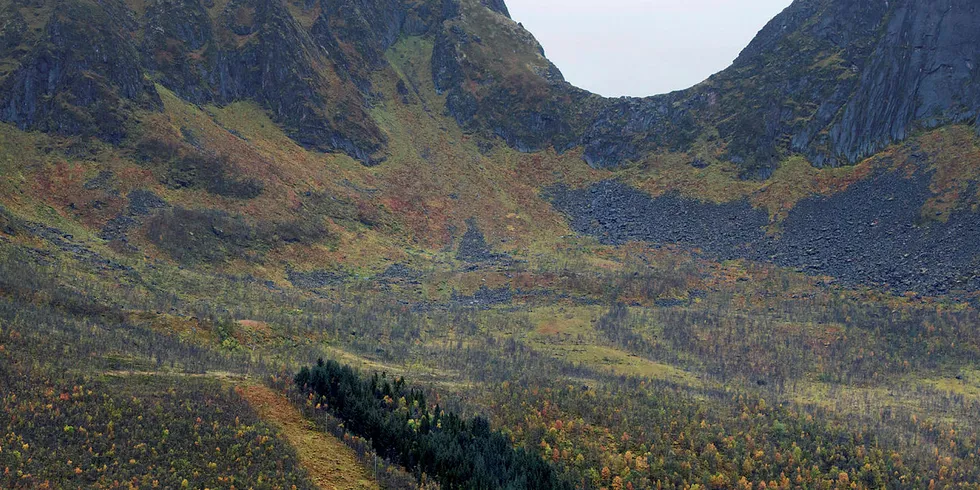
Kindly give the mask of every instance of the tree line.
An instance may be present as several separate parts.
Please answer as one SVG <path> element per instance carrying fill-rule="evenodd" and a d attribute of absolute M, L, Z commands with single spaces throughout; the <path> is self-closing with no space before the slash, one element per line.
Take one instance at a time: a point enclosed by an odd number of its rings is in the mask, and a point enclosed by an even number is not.
<path fill-rule="evenodd" d="M 491 429 L 489 421 L 479 416 L 467 419 L 441 409 L 438 404 L 430 408 L 423 390 L 407 386 L 403 378 L 390 379 L 384 374 L 365 379 L 351 367 L 320 359 L 312 368 L 305 367 L 294 377 L 297 387 L 309 394 L 320 407 L 342 420 L 349 431 L 370 440 L 376 452 L 414 472 L 421 483 L 426 478 L 434 479 L 443 489 L 562 489 L 571 487 L 558 479 L 551 466 L 537 455 L 521 448 L 515 449 L 510 438 L 502 433 Z"/>

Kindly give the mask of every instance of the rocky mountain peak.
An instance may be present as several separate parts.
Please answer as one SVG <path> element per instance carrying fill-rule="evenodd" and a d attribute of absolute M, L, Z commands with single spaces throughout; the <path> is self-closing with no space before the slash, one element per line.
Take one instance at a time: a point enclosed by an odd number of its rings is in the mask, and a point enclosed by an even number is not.
<path fill-rule="evenodd" d="M 242 100 L 258 101 L 291 136 L 307 148 L 345 153 L 369 165 L 384 161 L 387 138 L 369 112 L 376 94 L 371 82 L 374 72 L 391 69 L 384 54 L 400 37 L 417 36 L 432 40 L 432 78 L 448 112 L 464 130 L 488 142 L 498 140 L 521 151 L 583 149 L 583 158 L 594 167 L 616 167 L 664 152 L 714 155 L 713 160 L 735 163 L 744 178 L 766 178 L 785 158 L 798 153 L 819 167 L 853 164 L 918 131 L 952 123 L 972 123 L 980 112 L 978 6 L 970 0 L 798 0 L 767 24 L 730 67 L 691 89 L 652 97 L 606 99 L 569 85 L 531 34 L 511 19 L 504 0 L 234 0 L 220 5 L 200 0 L 138 2 L 70 0 L 54 15 L 54 2 L 5 2 L 1 47 L 6 69 L 0 73 L 0 118 L 26 129 L 93 135 L 119 142 L 136 111 L 160 108 L 155 83 L 192 102 L 224 104 Z M 48 17 L 42 28 L 28 26 L 25 12 L 33 19 Z"/>
<path fill-rule="evenodd" d="M 717 132 L 724 150 L 721 158 L 739 165 L 745 177 L 766 178 L 780 161 L 793 154 L 803 154 L 816 166 L 850 165 L 917 131 L 951 123 L 974 121 L 978 112 L 977 59 L 980 43 L 977 31 L 969 27 L 980 21 L 977 4 L 967 0 L 913 1 L 798 0 L 766 25 L 729 68 L 690 89 L 670 94 L 641 98 L 600 99 L 561 82 L 545 86 L 530 102 L 515 98 L 474 105 L 462 94 L 452 98 L 449 109 L 463 124 L 499 135 L 517 149 L 532 150 L 551 145 L 560 151 L 575 146 L 583 146 L 585 160 L 595 167 L 616 167 L 660 151 L 697 152 L 697 136 Z M 548 70 L 532 69 L 521 75 L 530 81 Z M 530 131 L 539 137 L 530 142 L 513 135 Z M 505 114 L 492 104 L 515 109 Z M 547 100 L 563 100 L 559 105 L 548 105 Z M 472 75 L 455 77 L 461 84 Z"/>

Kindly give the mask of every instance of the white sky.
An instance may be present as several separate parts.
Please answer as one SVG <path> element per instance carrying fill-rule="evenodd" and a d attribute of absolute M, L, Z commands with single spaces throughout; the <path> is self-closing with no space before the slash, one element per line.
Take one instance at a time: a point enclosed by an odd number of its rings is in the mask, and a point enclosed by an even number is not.
<path fill-rule="evenodd" d="M 648 96 L 688 88 L 730 65 L 737 55 L 769 20 L 790 4 L 790 0 L 505 0 L 512 17 L 523 24 L 542 44 L 549 59 L 557 65 L 571 84 L 606 96 Z"/>

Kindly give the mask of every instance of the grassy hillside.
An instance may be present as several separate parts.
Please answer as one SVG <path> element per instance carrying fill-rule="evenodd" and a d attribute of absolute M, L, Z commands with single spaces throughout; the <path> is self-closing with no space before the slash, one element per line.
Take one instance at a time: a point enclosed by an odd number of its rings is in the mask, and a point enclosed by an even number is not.
<path fill-rule="evenodd" d="M 778 481 L 782 473 L 793 479 L 800 459 L 786 459 L 796 443 L 809 458 L 824 453 L 829 459 L 799 474 L 805 480 L 837 483 L 845 472 L 849 482 L 907 481 L 910 489 L 936 481 L 963 482 L 973 479 L 977 397 L 970 385 L 978 347 L 974 326 L 976 313 L 969 305 L 841 289 L 799 274 L 743 262 L 716 264 L 678 250 L 631 246 L 616 249 L 569 239 L 549 255 L 561 260 L 459 270 L 429 269 L 414 276 L 344 282 L 306 291 L 159 262 L 150 267 L 134 261 L 134 269 L 92 273 L 94 267 L 56 250 L 58 268 L 34 265 L 26 251 L 6 256 L 3 291 L 13 310 L 25 313 L 4 315 L 4 334 L 33 332 L 23 341 L 68 360 L 89 359 L 93 370 L 284 373 L 321 356 L 361 365 L 364 370 L 403 374 L 425 385 L 431 401 L 460 412 L 489 415 L 495 427 L 511 432 L 514 443 L 547 458 L 570 480 L 588 488 L 622 482 L 641 489 L 663 481 L 677 487 L 716 483 Z M 78 330 L 18 326 L 47 324 L 24 314 L 38 309 L 76 320 Z M 726 448 L 728 434 L 753 437 L 751 464 L 745 464 L 742 445 Z M 843 445 L 813 453 L 811 436 L 816 430 Z M 721 452 L 718 461 L 706 467 L 702 451 L 709 443 Z M 663 455 L 665 441 L 689 441 L 691 445 Z M 853 450 L 869 454 L 864 460 L 833 460 Z M 123 375 L 104 388 L 114 394 L 131 378 Z M 7 340 L 5 351 L 29 354 L 18 342 Z M 793 424 L 822 424 L 796 433 Z M 771 434 L 773 417 L 787 427 Z M 119 284 L 140 286 L 120 295 Z M 77 423 L 56 417 L 57 428 Z M 302 462 L 305 439 L 295 442 Z M 664 434 L 651 430 L 682 423 Z M 138 390 L 157 384 L 142 382 L 130 388 Z M 898 476 L 874 470 L 882 465 Z"/>
<path fill-rule="evenodd" d="M 547 463 L 562 484 L 584 489 L 701 488 L 975 488 L 980 476 L 977 294 L 964 286 L 940 295 L 869 285 L 863 280 L 846 282 L 815 269 L 783 267 L 770 258 L 724 260 L 703 244 L 611 240 L 573 232 L 573 220 L 552 203 L 558 190 L 591 192 L 597 182 L 619 181 L 651 198 L 675 198 L 701 205 L 735 204 L 762 216 L 757 234 L 771 240 L 801 227 L 794 213 L 878 182 L 882 175 L 923 183 L 922 200 L 907 205 L 915 219 L 901 228 L 950 231 L 976 217 L 978 140 L 974 128 L 961 124 L 920 131 L 851 166 L 817 168 L 805 154 L 779 152 L 771 177 L 747 181 L 742 167 L 723 158 L 730 149 L 714 129 L 698 133 L 689 147 L 660 146 L 614 170 L 592 168 L 584 158 L 591 149 L 570 137 L 603 102 L 564 86 L 529 34 L 498 11 L 468 0 L 451 19 L 431 2 L 210 2 L 79 2 L 100 24 L 120 18 L 128 47 L 117 58 L 138 67 L 140 92 L 111 114 L 122 130 L 105 137 L 99 105 L 84 105 L 85 87 L 123 93 L 128 75 L 99 78 L 75 55 L 65 57 L 64 94 L 35 121 L 0 122 L 0 388 L 0 480 L 12 488 L 140 485 L 173 488 L 400 488 L 441 481 L 388 454 L 374 460 L 377 445 L 325 415 L 335 413 L 290 385 L 296 372 L 321 358 L 409 380 L 428 403 L 410 413 L 436 413 L 435 405 L 468 420 L 483 416 L 510 446 Z M 0 3 L 3 19 L 24 18 L 16 36 L 1 28 L 0 84 L 25 76 L 38 46 L 57 46 L 47 3 Z M 637 230 L 653 216 L 616 223 L 617 214 L 596 212 L 596 229 Z M 222 85 L 221 69 L 253 66 L 241 86 Z M 59 120 L 92 123 L 81 131 L 53 130 Z M 848 208 L 833 219 L 877 224 Z M 694 216 L 688 222 L 709 236 L 721 234 Z M 821 68 L 837 74 L 844 62 L 832 57 Z M 629 211 L 635 203 L 615 195 L 608 199 Z M 73 26 L 83 42 L 91 30 Z M 460 73 L 439 71 L 457 62 Z"/>

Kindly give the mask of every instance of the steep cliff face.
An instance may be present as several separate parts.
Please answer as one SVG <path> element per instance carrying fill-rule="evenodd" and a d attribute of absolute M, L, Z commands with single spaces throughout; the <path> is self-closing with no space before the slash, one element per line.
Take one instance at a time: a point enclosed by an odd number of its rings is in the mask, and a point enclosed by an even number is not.
<path fill-rule="evenodd" d="M 652 97 L 595 100 L 569 86 L 544 63 L 528 63 L 527 69 L 505 75 L 496 59 L 476 69 L 442 64 L 449 47 L 469 55 L 475 48 L 457 23 L 441 39 L 436 58 L 440 85 L 451 93 L 449 109 L 467 128 L 495 133 L 519 150 L 535 150 L 550 144 L 560 151 L 572 146 L 584 146 L 584 159 L 595 167 L 614 167 L 662 151 L 698 153 L 698 138 L 717 138 L 716 145 L 723 150 L 717 159 L 737 164 L 746 178 L 766 178 L 780 161 L 792 154 L 803 154 L 818 167 L 851 164 L 905 138 L 917 129 L 975 120 L 978 106 L 977 57 L 980 53 L 980 32 L 970 27 L 980 24 L 980 7 L 968 0 L 918 1 L 798 0 L 768 24 L 730 67 L 690 90 Z M 448 85 L 461 86 L 478 86 L 469 96 L 461 87 L 454 92 Z M 524 56 L 534 53 L 536 42 L 525 45 Z M 461 23 L 474 31 L 472 21 Z M 533 140 L 520 137 L 532 133 Z"/>
<path fill-rule="evenodd" d="M 544 56 L 544 51 L 531 34 L 498 10 L 479 3 L 463 1 L 445 10 L 446 17 L 436 34 L 432 60 L 433 76 L 437 90 L 446 94 L 446 109 L 463 128 L 487 138 L 498 137 L 512 147 L 525 152 L 541 150 L 552 146 L 561 152 L 578 145 L 584 122 L 602 98 L 567 84 L 558 68 Z"/>
<path fill-rule="evenodd" d="M 307 7 L 311 16 L 315 7 L 320 12 L 309 31 L 303 27 L 282 1 L 233 0 L 222 8 L 211 7 L 210 11 L 198 0 L 183 0 L 175 2 L 155 2 L 146 13 L 142 51 L 146 65 L 162 84 L 188 100 L 224 104 L 241 100 L 255 100 L 265 107 L 293 138 L 305 146 L 325 151 L 341 151 L 366 163 L 374 163 L 385 139 L 367 113 L 362 90 L 343 68 L 346 64 L 342 52 L 331 58 L 329 50 L 338 44 L 326 26 L 332 17 L 347 11 L 330 2 Z"/>
<path fill-rule="evenodd" d="M 830 129 L 830 139 L 837 156 L 849 163 L 880 150 L 887 144 L 904 139 L 918 128 L 932 128 L 944 124 L 974 121 L 980 111 L 980 34 L 976 27 L 980 21 L 980 4 L 967 0 L 916 1 L 894 3 L 889 17 L 881 28 L 880 38 L 862 72 L 858 86 L 839 119 Z"/>
<path fill-rule="evenodd" d="M 767 178 L 778 163 L 793 154 L 803 154 L 816 166 L 850 165 L 919 130 L 975 120 L 980 106 L 980 33 L 971 27 L 980 24 L 980 6 L 969 0 L 916 1 L 798 0 L 770 22 L 730 67 L 691 89 L 654 97 L 604 99 L 568 84 L 531 34 L 511 19 L 503 0 L 234 0 L 219 4 L 198 0 L 140 2 L 71 0 L 54 13 L 53 2 L 8 2 L 3 7 L 2 58 L 8 60 L 2 78 L 3 120 L 28 128 L 98 136 L 118 142 L 134 108 L 152 109 L 159 104 L 151 80 L 194 102 L 223 104 L 243 100 L 257 100 L 292 137 L 308 148 L 346 153 L 370 165 L 384 159 L 385 136 L 371 116 L 373 72 L 389 69 L 385 53 L 403 34 L 433 39 L 432 74 L 437 91 L 446 95 L 446 109 L 463 128 L 489 143 L 496 138 L 521 151 L 582 147 L 584 159 L 593 167 L 616 167 L 661 152 L 685 152 L 709 164 L 720 160 L 735 163 L 745 178 Z M 47 15 L 43 28 L 28 25 Z"/>
<path fill-rule="evenodd" d="M 436 24 L 442 12 L 435 1 L 360 0 L 284 1 L 234 0 L 220 3 L 198 0 L 140 2 L 74 0 L 65 2 L 10 2 L 0 3 L 3 27 L 0 37 L 1 80 L 2 120 L 30 129 L 97 136 L 111 142 L 120 142 L 136 110 L 159 109 L 160 101 L 153 84 L 157 82 L 190 102 L 222 104 L 251 99 L 261 104 L 291 137 L 308 148 L 347 154 L 367 164 L 381 162 L 386 139 L 369 113 L 372 72 L 386 68 L 385 51 L 402 35 L 424 35 Z M 48 18 L 41 29 L 28 25 L 44 18 Z"/>
<path fill-rule="evenodd" d="M 493 11 L 501 14 L 509 18 L 510 18 L 510 14 L 508 9 L 505 4 L 504 0 L 481 0 L 481 3 L 488 8 Z"/>
<path fill-rule="evenodd" d="M 68 3 L 53 11 L 13 4 L 4 6 L 3 10 L 12 20 L 4 29 L 5 40 L 0 57 L 13 58 L 16 68 L 5 77 L 0 94 L 0 119 L 15 124 L 23 129 L 34 129 L 65 134 L 79 134 L 97 136 L 111 142 L 119 142 L 126 134 L 127 121 L 133 108 L 140 107 L 152 110 L 160 107 L 160 100 L 152 84 L 145 78 L 139 63 L 139 54 L 131 38 L 133 27 L 132 14 L 122 3 L 77 1 Z M 38 29 L 31 29 L 25 20 L 22 9 L 34 18 L 48 17 Z"/>
<path fill-rule="evenodd" d="M 696 87 L 680 93 L 631 101 L 621 123 L 609 125 L 608 118 L 598 120 L 599 127 L 617 127 L 611 136 L 589 139 L 587 157 L 595 165 L 616 165 L 633 156 L 665 147 L 690 148 L 690 134 L 716 131 L 726 147 L 723 158 L 738 164 L 749 177 L 766 177 L 777 163 L 792 153 L 804 154 L 817 166 L 851 164 L 907 137 L 916 129 L 974 120 L 977 114 L 977 57 L 980 53 L 980 32 L 968 26 L 980 23 L 980 10 L 975 2 L 951 0 L 932 2 L 906 0 L 894 2 L 825 0 L 798 0 L 767 25 L 729 68 Z"/>

